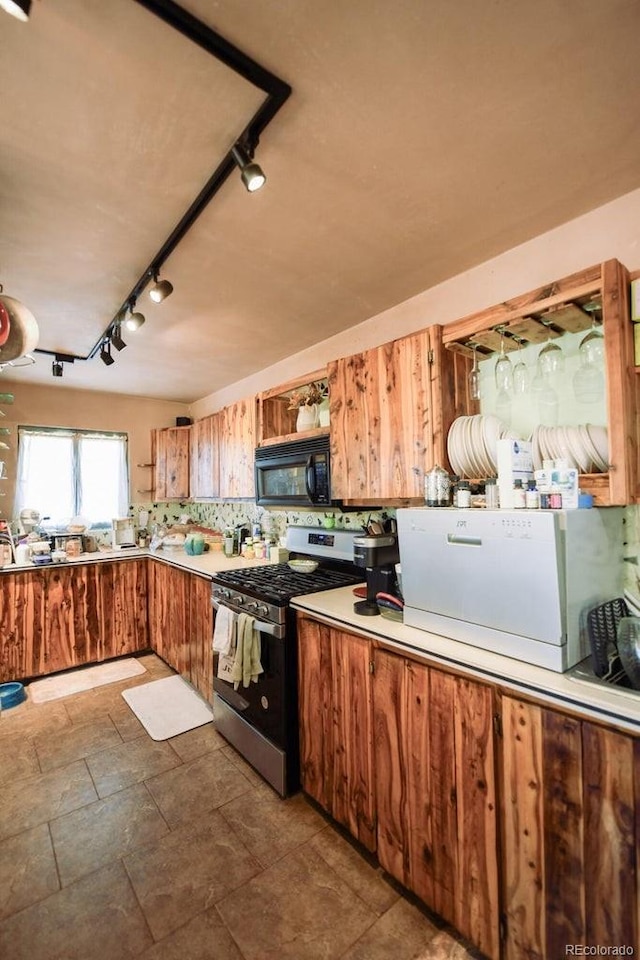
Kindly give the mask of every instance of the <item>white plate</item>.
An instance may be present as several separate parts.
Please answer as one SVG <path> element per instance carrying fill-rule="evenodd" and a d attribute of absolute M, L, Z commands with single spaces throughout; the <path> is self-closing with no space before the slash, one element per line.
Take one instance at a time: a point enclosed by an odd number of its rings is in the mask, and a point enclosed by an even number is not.
<path fill-rule="evenodd" d="M 608 435 L 607 428 L 590 424 L 586 424 L 586 428 L 596 450 L 598 455 L 597 464 L 604 473 L 608 471 L 609 454 Z"/>
<path fill-rule="evenodd" d="M 581 441 L 579 428 L 574 426 L 566 426 L 565 430 L 567 437 L 567 441 L 572 452 L 578 468 L 581 473 L 590 473 L 591 461 Z"/>
<path fill-rule="evenodd" d="M 587 454 L 589 458 L 591 467 L 594 472 L 602 472 L 598 464 L 598 453 L 590 437 L 585 425 L 580 425 L 579 428 L 581 440 Z"/>

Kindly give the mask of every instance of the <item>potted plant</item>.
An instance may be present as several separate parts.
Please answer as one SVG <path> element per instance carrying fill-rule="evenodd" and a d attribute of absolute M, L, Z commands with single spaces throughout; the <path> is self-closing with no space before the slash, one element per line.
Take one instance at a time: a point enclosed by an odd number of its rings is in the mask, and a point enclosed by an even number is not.
<path fill-rule="evenodd" d="M 289 409 L 298 409 L 298 414 L 296 424 L 297 431 L 303 431 L 317 427 L 319 423 L 318 414 L 319 405 L 326 397 L 326 385 L 320 382 L 311 382 L 304 390 L 294 391 L 289 395 Z"/>

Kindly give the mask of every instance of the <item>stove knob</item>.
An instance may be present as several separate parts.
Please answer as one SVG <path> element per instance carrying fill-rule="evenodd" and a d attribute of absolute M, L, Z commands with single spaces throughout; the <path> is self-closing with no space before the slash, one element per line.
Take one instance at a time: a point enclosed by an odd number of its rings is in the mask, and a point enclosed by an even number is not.
<path fill-rule="evenodd" d="M 226 588 L 219 588 L 216 592 L 217 595 L 223 597 L 227 597 L 227 599 L 230 595 L 230 591 Z"/>
<path fill-rule="evenodd" d="M 240 606 L 244 604 L 244 597 L 240 595 L 237 595 L 232 598 L 234 603 Z"/>

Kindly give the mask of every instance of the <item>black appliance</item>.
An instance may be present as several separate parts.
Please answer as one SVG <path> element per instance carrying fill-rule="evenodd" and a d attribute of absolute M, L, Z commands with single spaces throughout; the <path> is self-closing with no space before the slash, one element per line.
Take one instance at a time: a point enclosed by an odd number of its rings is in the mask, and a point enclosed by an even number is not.
<path fill-rule="evenodd" d="M 214 651 L 214 723 L 217 729 L 283 798 L 299 789 L 299 739 L 298 724 L 296 615 L 288 603 L 292 597 L 356 584 L 362 581 L 362 574 L 348 558 L 353 556 L 353 533 L 297 527 L 288 530 L 287 544 L 293 556 L 313 558 L 319 562 L 318 568 L 310 573 L 294 572 L 287 563 L 249 567 L 215 573 L 212 578 L 212 601 L 215 608 L 226 607 L 235 613 L 247 613 L 255 618 L 254 628 L 260 637 L 260 660 L 264 672 L 246 688 L 224 679 L 224 665 L 219 654 Z"/>
<path fill-rule="evenodd" d="M 397 534 L 383 534 L 381 535 L 363 535 L 354 537 L 354 561 L 357 566 L 365 568 L 367 589 L 366 599 L 354 603 L 354 612 L 366 616 L 379 615 L 379 610 L 376 600 L 376 595 L 381 592 L 393 595 L 397 595 L 397 580 L 395 572 L 395 564 L 400 560 Z"/>
<path fill-rule="evenodd" d="M 329 506 L 336 501 L 331 501 L 330 454 L 328 435 L 310 439 L 257 448 L 255 452 L 255 474 L 256 502 L 260 505 L 277 505 L 285 507 L 308 506 Z"/>

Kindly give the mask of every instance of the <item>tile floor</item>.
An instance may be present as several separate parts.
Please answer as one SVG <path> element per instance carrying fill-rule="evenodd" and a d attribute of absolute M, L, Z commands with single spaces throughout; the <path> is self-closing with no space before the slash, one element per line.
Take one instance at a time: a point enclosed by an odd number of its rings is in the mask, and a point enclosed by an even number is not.
<path fill-rule="evenodd" d="M 123 688 L 173 673 L 157 656 L 143 656 L 147 675 L 39 705 L 28 702 L 0 714 L 0 957 L 23 960 L 231 960 L 465 960 L 475 955 L 412 903 L 300 794 L 283 802 L 209 724 L 164 742 L 153 742 L 119 693 Z"/>

